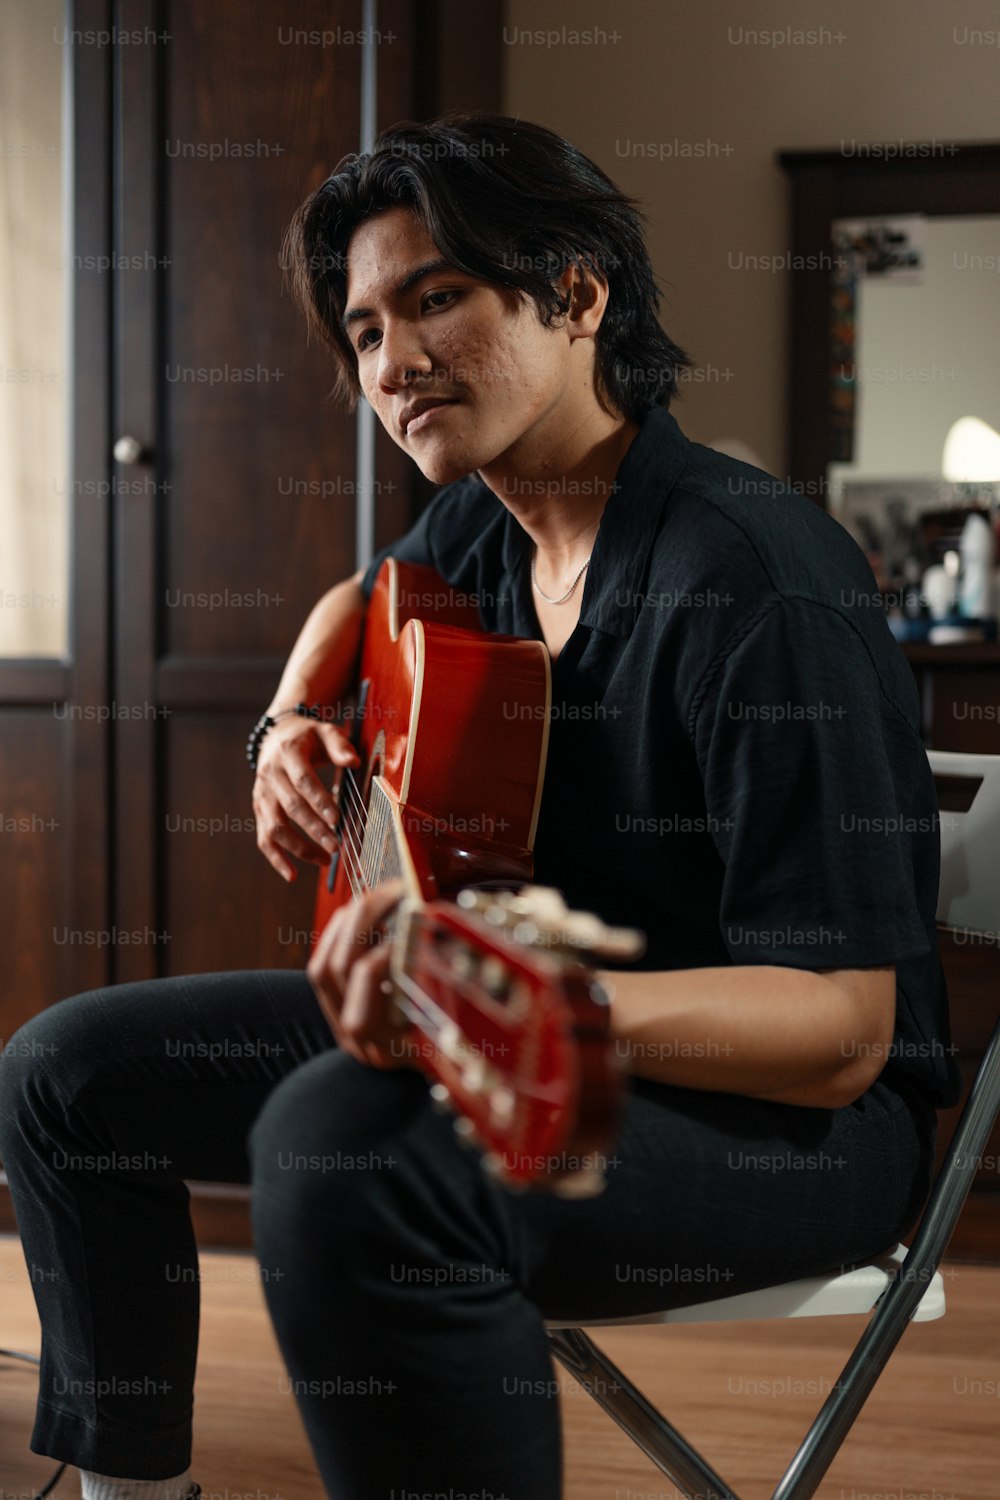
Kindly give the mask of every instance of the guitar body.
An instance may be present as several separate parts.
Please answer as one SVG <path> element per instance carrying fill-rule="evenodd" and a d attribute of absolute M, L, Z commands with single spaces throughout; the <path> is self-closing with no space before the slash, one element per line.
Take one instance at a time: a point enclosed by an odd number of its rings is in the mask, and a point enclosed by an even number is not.
<path fill-rule="evenodd" d="M 547 747 L 551 696 L 550 658 L 543 642 L 484 633 L 474 606 L 461 598 L 431 569 L 387 560 L 380 570 L 367 610 L 353 738 L 361 765 L 341 780 L 340 848 L 318 890 L 316 932 L 356 894 L 398 877 L 406 888 L 391 962 L 397 1020 L 420 1040 L 416 1063 L 433 1080 L 435 1100 L 456 1110 L 459 1133 L 484 1149 L 484 1165 L 511 1187 L 541 1186 L 572 1197 L 599 1191 L 604 1179 L 592 1156 L 611 1142 L 619 1119 L 621 1070 L 609 1047 L 608 1001 L 578 949 L 565 945 L 562 912 L 546 923 L 555 892 L 541 892 L 541 906 L 525 905 L 509 891 L 530 882 Z M 465 911 L 448 899 L 460 892 Z"/>
<path fill-rule="evenodd" d="M 353 898 L 360 873 L 369 887 L 397 875 L 406 883 L 408 894 L 429 901 L 473 883 L 519 884 L 529 880 L 547 748 L 551 685 L 549 655 L 543 643 L 483 633 L 474 605 L 462 601 L 432 569 L 388 560 L 380 571 L 368 605 L 362 652 L 354 743 L 362 764 L 354 779 L 368 816 L 362 829 L 360 807 L 343 802 L 343 848 L 321 884 L 314 927 L 320 932 L 333 911 Z"/>

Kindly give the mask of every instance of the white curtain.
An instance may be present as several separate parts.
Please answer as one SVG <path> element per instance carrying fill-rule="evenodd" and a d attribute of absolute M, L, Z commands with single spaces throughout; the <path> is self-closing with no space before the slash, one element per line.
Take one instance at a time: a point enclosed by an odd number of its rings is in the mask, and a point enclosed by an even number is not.
<path fill-rule="evenodd" d="M 69 509 L 66 442 L 68 389 L 63 215 L 62 70 L 67 40 L 62 0 L 4 0 L 0 7 L 0 656 L 61 656 L 67 652 Z"/>

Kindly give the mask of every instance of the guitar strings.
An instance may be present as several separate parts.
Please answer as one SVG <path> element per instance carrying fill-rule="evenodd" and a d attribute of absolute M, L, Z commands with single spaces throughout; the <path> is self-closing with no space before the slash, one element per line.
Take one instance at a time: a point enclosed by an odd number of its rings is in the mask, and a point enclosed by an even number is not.
<path fill-rule="evenodd" d="M 342 819 L 340 830 L 345 853 L 353 858 L 356 867 L 360 870 L 362 866 L 361 852 L 363 845 L 363 835 L 356 833 L 349 820 Z"/>
<path fill-rule="evenodd" d="M 343 832 L 342 854 L 352 890 L 356 895 L 368 886 L 364 878 L 362 852 L 367 816 L 351 770 L 347 769 L 343 775 L 341 785 L 346 788 L 347 796 L 341 807 L 341 828 Z"/>
<path fill-rule="evenodd" d="M 341 784 L 348 794 L 348 799 L 353 798 L 353 803 L 348 802 L 349 806 L 356 810 L 362 821 L 367 819 L 367 810 L 364 805 L 351 768 L 347 768 L 343 775 Z"/>
<path fill-rule="evenodd" d="M 356 830 L 363 834 L 367 819 L 367 812 L 357 788 L 352 772 L 348 768 L 342 779 L 342 788 L 346 790 L 346 796 L 342 802 L 342 817 L 346 819 L 353 819 Z"/>
<path fill-rule="evenodd" d="M 353 861 L 357 869 L 361 870 L 361 852 L 362 844 L 360 835 L 356 834 L 350 820 L 342 818 L 340 828 L 343 852 L 345 856 Z"/>
<path fill-rule="evenodd" d="M 341 779 L 342 791 L 346 793 L 341 802 L 341 827 L 343 834 L 341 852 L 350 886 L 355 895 L 371 888 L 365 877 L 363 859 L 363 843 L 368 821 L 368 811 L 363 802 L 352 769 L 346 768 Z M 448 1018 L 434 1002 L 430 1001 L 424 1005 L 408 979 L 405 986 L 410 1001 L 405 1007 L 410 1019 L 417 1021 L 422 1015 L 441 1031 L 442 1027 L 441 1017 Z M 432 1018 L 431 1007 L 436 1014 Z"/>
<path fill-rule="evenodd" d="M 362 853 L 367 823 L 367 815 L 353 782 L 348 787 L 348 794 L 344 801 L 341 813 L 341 821 L 348 847 L 352 850 L 355 862 L 359 872 L 363 871 Z"/>
<path fill-rule="evenodd" d="M 341 852 L 352 893 L 357 895 L 372 888 L 364 874 L 363 843 L 368 821 L 368 811 L 363 802 L 352 771 L 349 767 L 343 774 L 341 785 L 346 794 L 341 803 L 341 826 L 343 833 Z M 393 975 L 397 990 L 402 991 L 396 1002 L 404 1015 L 426 1035 L 440 1035 L 453 1020 L 407 973 Z M 526 1087 L 522 1081 L 519 1087 L 520 1094 L 539 1103 L 553 1105 L 561 1102 L 561 1094 L 536 1087 Z M 470 982 L 462 980 L 451 974 L 446 979 L 469 1003 L 475 1005 L 479 1002 Z"/>
<path fill-rule="evenodd" d="M 364 875 L 362 847 L 367 815 L 351 771 L 347 769 L 342 780 L 348 795 L 341 807 L 341 826 L 343 830 L 342 857 L 353 894 L 357 895 L 370 888 Z M 400 1004 L 400 1008 L 415 1025 L 426 1019 L 440 1031 L 442 1022 L 431 1015 L 430 1005 L 423 1005 L 408 980 L 405 987 L 410 998 Z M 444 1014 L 436 1004 L 431 1003 L 438 1017 Z"/>

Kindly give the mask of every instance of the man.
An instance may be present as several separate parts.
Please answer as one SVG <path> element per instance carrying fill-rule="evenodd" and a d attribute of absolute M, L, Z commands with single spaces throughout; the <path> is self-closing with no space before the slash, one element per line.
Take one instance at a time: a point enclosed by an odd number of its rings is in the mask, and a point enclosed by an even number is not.
<path fill-rule="evenodd" d="M 384 887 L 337 913 L 318 945 L 308 977 L 286 973 L 214 975 L 122 987 L 55 1005 L 24 1030 L 58 1047 L 49 1063 L 10 1067 L 0 1126 L 27 1257 L 67 1267 L 58 1287 L 35 1286 L 46 1334 L 35 1447 L 84 1467 L 84 1497 L 178 1500 L 187 1493 L 197 1296 L 162 1265 L 195 1263 L 180 1178 L 238 1178 L 252 1160 L 255 1236 L 269 1308 L 327 1493 L 385 1500 L 396 1491 L 460 1490 L 553 1500 L 562 1493 L 558 1409 L 543 1319 L 624 1315 L 809 1274 L 878 1253 L 911 1227 L 927 1189 L 935 1105 L 957 1096 L 934 928 L 938 831 L 913 682 L 880 612 L 842 602 L 873 591 L 865 559 L 838 524 L 764 475 L 687 441 L 666 409 L 688 360 L 658 327 L 656 288 L 635 207 L 569 142 L 526 122 L 472 115 L 387 131 L 370 156 L 347 158 L 295 218 L 288 243 L 309 320 L 332 344 L 341 396 L 364 395 L 394 438 L 442 489 L 395 551 L 477 598 L 484 629 L 544 639 L 553 660 L 553 708 L 535 878 L 562 888 L 570 903 L 643 928 L 649 944 L 642 966 L 609 974 L 613 1040 L 631 1075 L 623 1126 L 599 1198 L 579 1202 L 504 1190 L 458 1144 L 385 1020 L 386 951 L 372 941 L 399 892 Z M 315 606 L 252 740 L 259 847 L 287 880 L 296 859 L 324 863 L 337 845 L 337 809 L 315 771 L 357 760 L 342 731 L 294 709 L 339 700 L 350 687 L 376 562 Z M 164 1390 L 95 1404 L 49 1394 L 65 1370 L 155 1372 Z M 251 1034 L 265 1045 L 252 1061 L 168 1065 L 161 1038 L 179 1029 L 214 1039 Z M 101 1177 L 51 1166 L 83 1140 L 124 1150 L 154 1144 L 168 1165 Z M 126 1069 L 111 1042 L 130 1044 Z"/>

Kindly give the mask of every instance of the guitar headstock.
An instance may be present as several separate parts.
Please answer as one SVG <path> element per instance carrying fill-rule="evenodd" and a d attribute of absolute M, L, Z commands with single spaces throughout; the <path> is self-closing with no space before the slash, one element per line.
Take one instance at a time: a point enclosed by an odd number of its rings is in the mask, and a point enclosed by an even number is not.
<path fill-rule="evenodd" d="M 510 1187 L 543 1186 L 565 1196 L 588 1196 L 604 1188 L 603 1175 L 591 1147 L 607 1143 L 617 1111 L 618 1080 L 608 1044 L 608 997 L 589 968 L 590 957 L 632 958 L 641 953 L 645 939 L 632 930 L 609 928 L 593 914 L 569 912 L 557 891 L 528 886 L 518 893 L 467 890 L 453 903 L 401 902 L 393 951 L 392 975 L 402 1015 L 422 1033 L 419 1064 L 435 1081 L 431 1091 L 439 1107 L 456 1109 L 459 1138 L 484 1148 L 483 1166 Z"/>

